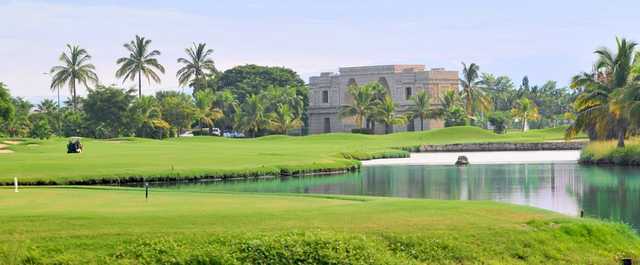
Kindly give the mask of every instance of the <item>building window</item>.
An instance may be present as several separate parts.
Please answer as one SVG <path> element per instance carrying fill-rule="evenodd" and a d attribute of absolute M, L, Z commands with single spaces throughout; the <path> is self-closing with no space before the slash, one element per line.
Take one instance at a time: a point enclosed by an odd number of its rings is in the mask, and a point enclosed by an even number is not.
<path fill-rule="evenodd" d="M 412 96 L 412 88 L 410 87 L 406 87 L 405 90 L 405 96 L 406 100 L 410 100 Z"/>
<path fill-rule="evenodd" d="M 324 118 L 324 133 L 330 133 L 331 131 L 331 129 L 330 118 Z"/>
<path fill-rule="evenodd" d="M 325 91 L 322 91 L 322 103 L 328 103 L 329 101 L 329 95 L 327 90 L 323 90 Z"/>

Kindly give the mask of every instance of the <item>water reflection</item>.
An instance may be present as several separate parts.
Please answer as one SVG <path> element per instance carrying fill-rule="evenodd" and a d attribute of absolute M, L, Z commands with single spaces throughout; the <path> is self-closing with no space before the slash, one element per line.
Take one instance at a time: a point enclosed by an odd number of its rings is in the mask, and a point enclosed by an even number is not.
<path fill-rule="evenodd" d="M 172 184 L 169 188 L 195 190 L 217 190 L 259 192 L 279 192 L 366 195 L 455 200 L 493 200 L 533 206 L 576 216 L 582 208 L 586 215 L 608 219 L 619 220 L 629 223 L 640 229 L 640 171 L 632 168 L 609 168 L 587 167 L 574 164 L 509 164 L 507 165 L 474 165 L 466 167 L 442 166 L 373 166 L 363 168 L 361 172 L 337 176 L 288 178 L 284 179 L 267 179 L 244 181 L 212 182 L 204 182 L 185 184 Z"/>

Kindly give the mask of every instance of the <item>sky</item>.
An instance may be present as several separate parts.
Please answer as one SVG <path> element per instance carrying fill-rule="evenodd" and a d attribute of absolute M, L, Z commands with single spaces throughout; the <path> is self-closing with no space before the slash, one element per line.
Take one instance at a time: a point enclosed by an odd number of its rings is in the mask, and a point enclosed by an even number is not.
<path fill-rule="evenodd" d="M 541 0 L 533 1 L 486 0 L 482 1 L 437 1 L 417 0 L 375 1 L 335 0 L 309 1 L 305 0 L 217 1 L 112 0 L 98 1 L 93 0 L 15 1 L 0 0 L 0 81 L 8 86 L 12 95 L 24 97 L 34 102 L 47 98 L 54 99 L 55 93 L 49 89 L 50 77 L 45 74 L 51 67 L 59 64 L 58 59 L 67 44 L 80 45 L 90 53 L 101 82 L 129 87 L 134 84 L 115 78 L 116 59 L 128 55 L 122 45 L 138 34 L 153 40 L 152 47 L 161 51 L 160 62 L 167 68 L 161 84 L 143 83 L 143 94 L 151 94 L 161 90 L 180 90 L 174 73 L 181 67 L 175 60 L 185 56 L 184 49 L 195 43 L 204 42 L 214 50 L 213 58 L 218 69 L 224 70 L 238 65 L 251 64 L 288 67 L 298 72 L 304 80 L 325 71 L 337 71 L 338 67 L 351 66 L 393 64 L 424 64 L 428 67 L 442 67 L 461 71 L 461 62 L 480 64 L 480 71 L 511 77 L 517 85 L 525 74 L 533 85 L 555 80 L 560 85 L 567 85 L 572 75 L 589 70 L 594 59 L 593 50 L 602 46 L 614 47 L 616 35 L 640 41 L 639 19 L 640 1 Z M 70 93 L 65 89 L 60 92 L 65 98 Z M 79 94 L 84 95 L 87 91 L 80 89 Z"/>

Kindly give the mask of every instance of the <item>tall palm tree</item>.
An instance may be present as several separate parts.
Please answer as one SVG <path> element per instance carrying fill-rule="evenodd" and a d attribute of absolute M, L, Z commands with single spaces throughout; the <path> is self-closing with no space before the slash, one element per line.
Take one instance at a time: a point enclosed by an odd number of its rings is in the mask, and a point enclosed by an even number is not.
<path fill-rule="evenodd" d="M 64 64 L 52 67 L 50 71 L 52 78 L 50 88 L 53 90 L 59 89 L 67 84 L 72 95 L 72 100 L 74 109 L 77 109 L 77 90 L 76 88 L 77 84 L 82 84 L 85 88 L 89 88 L 88 81 L 97 84 L 98 82 L 98 77 L 95 71 L 95 66 L 89 62 L 91 57 L 85 49 L 67 44 L 66 46 L 68 51 L 61 54 L 58 60 Z"/>
<path fill-rule="evenodd" d="M 213 53 L 213 49 L 206 49 L 206 43 L 195 44 L 191 47 L 184 50 L 188 54 L 188 58 L 181 58 L 177 59 L 177 62 L 185 65 L 176 72 L 180 86 L 185 86 L 193 83 L 194 88 L 197 88 L 198 82 L 202 82 L 201 78 L 205 78 L 207 74 L 215 73 L 216 69 L 213 60 L 209 56 Z M 206 89 L 207 82 L 206 79 L 203 83 Z"/>
<path fill-rule="evenodd" d="M 616 38 L 617 52 L 613 52 L 607 48 L 599 48 L 594 52 L 598 57 L 594 67 L 594 73 L 582 73 L 573 77 L 571 87 L 581 91 L 574 103 L 576 118 L 573 124 L 568 129 L 565 135 L 569 138 L 574 136 L 581 131 L 593 131 L 597 138 L 608 138 L 612 135 L 618 139 L 618 147 L 624 147 L 626 134 L 630 124 L 630 108 L 633 104 L 625 104 L 631 97 L 633 88 L 637 86 L 639 81 L 633 70 L 640 62 L 635 55 L 637 43 L 623 38 Z"/>
<path fill-rule="evenodd" d="M 420 119 L 420 131 L 424 130 L 424 120 L 431 118 L 436 118 L 440 116 L 437 110 L 431 104 L 431 96 L 425 91 L 421 91 L 411 98 L 413 105 L 408 108 L 409 113 L 411 113 L 412 118 L 416 118 L 416 117 Z"/>
<path fill-rule="evenodd" d="M 215 121 L 223 117 L 223 111 L 220 109 L 213 106 L 215 99 L 215 95 L 212 91 L 208 90 L 200 90 L 195 93 L 195 104 L 197 108 L 196 115 L 197 120 L 198 118 L 199 125 L 201 132 L 204 125 L 208 126 L 210 135 L 213 130 L 213 126 Z"/>
<path fill-rule="evenodd" d="M 129 53 L 128 57 L 124 57 L 117 59 L 117 64 L 121 66 L 116 72 L 116 77 L 123 78 L 123 83 L 127 80 L 135 80 L 137 74 L 138 79 L 138 87 L 139 97 L 142 97 L 141 91 L 142 81 L 142 76 L 143 74 L 149 83 L 152 80 L 157 83 L 161 82 L 160 78 L 155 71 L 156 70 L 163 74 L 165 71 L 164 67 L 154 58 L 162 54 L 157 50 L 150 50 L 151 40 L 136 35 L 134 40 L 123 45 Z"/>
<path fill-rule="evenodd" d="M 353 97 L 353 101 L 352 105 L 341 106 L 339 110 L 339 116 L 343 118 L 346 117 L 355 117 L 356 126 L 359 126 L 359 128 L 363 128 L 363 122 L 365 118 L 374 112 L 375 106 L 375 94 L 372 85 L 366 84 L 368 85 L 360 86 L 353 85 L 348 88 L 348 93 Z"/>
<path fill-rule="evenodd" d="M 270 113 L 269 117 L 268 117 L 270 129 L 280 134 L 284 134 L 286 135 L 289 130 L 299 128 L 303 125 L 302 120 L 298 117 L 290 110 L 289 105 L 283 104 L 278 104 L 274 112 Z"/>
<path fill-rule="evenodd" d="M 537 106 L 533 102 L 527 98 L 523 97 L 517 102 L 516 106 L 512 109 L 512 113 L 513 117 L 520 119 L 522 122 L 522 128 L 525 133 L 529 129 L 528 122 L 530 120 L 535 120 L 539 119 L 539 114 Z"/>
<path fill-rule="evenodd" d="M 392 99 L 390 95 L 386 95 L 382 101 L 377 106 L 375 110 L 375 116 L 377 120 L 385 125 L 385 134 L 392 133 L 394 125 L 401 125 L 407 122 L 406 116 L 396 114 L 396 105 Z"/>
<path fill-rule="evenodd" d="M 479 67 L 476 63 L 471 63 L 468 67 L 463 61 L 463 70 L 462 77 L 460 80 L 462 87 L 462 95 L 465 105 L 465 110 L 468 117 L 473 118 L 476 112 L 484 112 L 489 110 L 491 104 L 489 98 L 485 94 L 484 89 L 480 86 L 479 73 Z"/>

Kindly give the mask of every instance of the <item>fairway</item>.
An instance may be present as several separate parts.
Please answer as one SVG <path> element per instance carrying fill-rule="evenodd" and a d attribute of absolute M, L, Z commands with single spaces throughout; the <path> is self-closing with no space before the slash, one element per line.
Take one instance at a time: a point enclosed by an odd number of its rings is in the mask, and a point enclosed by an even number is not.
<path fill-rule="evenodd" d="M 487 263 L 502 264 L 541 263 L 552 264 L 613 264 L 620 255 L 640 256 L 640 239 L 627 226 L 586 219 L 576 219 L 537 209 L 491 202 L 436 201 L 370 197 L 283 195 L 179 192 L 152 190 L 149 200 L 145 200 L 143 189 L 120 189 L 93 187 L 23 188 L 18 194 L 7 188 L 0 189 L 0 264 L 9 264 L 30 261 L 34 263 L 87 264 L 121 263 L 126 264 L 156 263 L 169 264 L 196 264 L 200 260 L 248 264 L 258 260 L 277 260 L 282 254 L 293 260 L 343 258 L 343 263 L 360 264 L 452 264 Z M 287 244 L 295 244 L 295 249 L 287 249 Z M 341 257 L 340 251 L 346 251 L 345 257 Z"/>
<path fill-rule="evenodd" d="M 421 132 L 409 132 L 384 135 L 333 134 L 307 136 L 303 137 L 271 136 L 253 139 L 232 139 L 213 137 L 202 137 L 176 138 L 168 140 L 155 140 L 136 138 L 105 140 L 83 139 L 85 149 L 82 154 L 66 154 L 67 139 L 59 138 L 42 141 L 28 141 L 7 146 L 14 153 L 0 154 L 0 184 L 11 185 L 15 176 L 24 184 L 86 184 L 156 180 L 190 179 L 212 177 L 245 177 L 352 169 L 360 165 L 359 160 L 387 157 L 404 157 L 408 153 L 397 148 L 428 144 L 495 142 L 538 142 L 563 139 L 565 127 L 512 133 L 501 135 L 475 127 L 454 127 Z"/>

